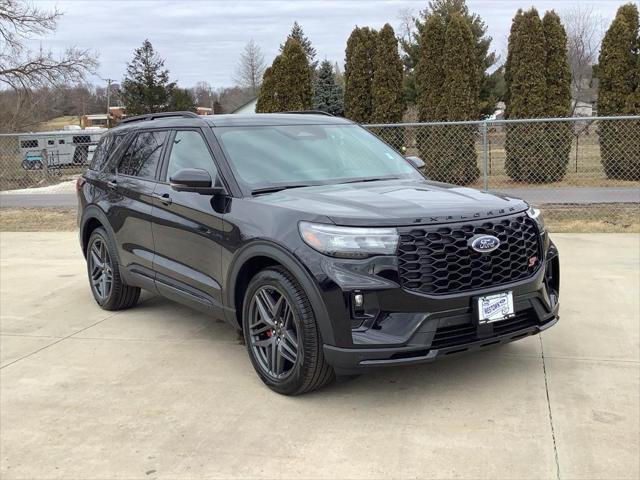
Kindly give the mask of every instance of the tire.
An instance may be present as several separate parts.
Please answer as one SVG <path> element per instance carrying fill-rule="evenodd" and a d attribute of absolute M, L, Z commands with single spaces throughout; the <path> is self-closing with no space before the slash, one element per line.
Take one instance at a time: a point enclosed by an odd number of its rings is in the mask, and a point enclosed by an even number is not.
<path fill-rule="evenodd" d="M 140 288 L 127 285 L 123 282 L 119 272 L 119 266 L 116 260 L 115 247 L 112 240 L 103 228 L 99 227 L 92 232 L 87 247 L 87 271 L 91 290 L 95 300 L 102 309 L 111 311 L 127 309 L 132 307 L 137 303 L 141 292 Z"/>
<path fill-rule="evenodd" d="M 242 316 L 243 332 L 250 359 L 258 375 L 265 384 L 275 392 L 286 395 L 297 395 L 317 389 L 332 382 L 335 377 L 332 367 L 326 363 L 323 352 L 321 339 L 313 311 L 307 295 L 296 279 L 288 271 L 281 267 L 270 267 L 256 274 L 250 282 L 245 293 Z M 293 338 L 297 341 L 295 360 L 292 354 Z"/>

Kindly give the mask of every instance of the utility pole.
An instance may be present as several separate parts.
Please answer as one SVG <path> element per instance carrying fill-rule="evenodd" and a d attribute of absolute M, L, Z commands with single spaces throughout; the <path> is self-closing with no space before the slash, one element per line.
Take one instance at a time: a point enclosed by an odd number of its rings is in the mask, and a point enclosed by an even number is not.
<path fill-rule="evenodd" d="M 213 90 L 210 85 L 209 88 L 209 93 L 211 104 L 211 115 L 214 115 L 215 113 L 215 104 L 213 92 Z"/>
<path fill-rule="evenodd" d="M 107 128 L 109 128 L 110 118 L 110 88 L 111 84 L 115 81 L 113 79 L 108 78 L 103 80 L 107 80 Z"/>

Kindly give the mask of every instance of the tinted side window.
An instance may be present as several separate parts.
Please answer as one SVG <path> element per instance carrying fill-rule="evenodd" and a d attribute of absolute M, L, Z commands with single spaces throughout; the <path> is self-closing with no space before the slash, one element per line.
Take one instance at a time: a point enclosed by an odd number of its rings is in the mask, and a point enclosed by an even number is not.
<path fill-rule="evenodd" d="M 216 180 L 217 170 L 211 155 L 204 139 L 201 134 L 195 131 L 177 131 L 174 140 L 168 163 L 166 179 L 169 180 L 179 169 L 188 168 L 204 169 L 210 173 L 212 180 Z"/>
<path fill-rule="evenodd" d="M 109 158 L 115 151 L 122 142 L 126 135 L 106 135 L 101 138 L 95 150 L 89 169 L 100 171 L 108 161 Z M 60 141 L 64 144 L 64 139 Z"/>
<path fill-rule="evenodd" d="M 136 138 L 132 141 L 124 155 L 117 170 L 121 174 L 151 179 L 154 178 L 164 142 L 167 136 L 167 131 L 157 131 L 155 132 L 143 132 L 138 134 Z"/>

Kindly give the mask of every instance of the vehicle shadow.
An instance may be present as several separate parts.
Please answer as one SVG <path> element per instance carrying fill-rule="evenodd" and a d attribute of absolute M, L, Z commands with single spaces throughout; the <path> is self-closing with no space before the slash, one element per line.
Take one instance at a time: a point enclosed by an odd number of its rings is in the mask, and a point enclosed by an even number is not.
<path fill-rule="evenodd" d="M 376 398 L 384 404 L 386 398 L 391 401 L 390 406 L 405 398 L 412 398 L 417 395 L 428 394 L 433 400 L 449 398 L 453 393 L 468 393 L 491 389 L 499 396 L 500 391 L 507 390 L 519 384 L 526 385 L 529 378 L 543 380 L 542 362 L 541 357 L 531 353 L 532 349 L 515 342 L 504 345 L 497 346 L 485 351 L 459 354 L 423 364 L 376 368 L 358 376 L 346 377 L 339 377 L 335 383 L 310 395 L 319 397 L 345 395 L 352 397 L 366 396 L 375 391 Z M 530 341 L 539 341 L 537 337 L 531 337 Z"/>
<path fill-rule="evenodd" d="M 536 378 L 542 374 L 541 358 L 537 349 L 538 335 L 523 340 L 493 347 L 483 351 L 459 354 L 423 364 L 375 368 L 357 376 L 338 377 L 335 382 L 319 390 L 297 397 L 311 402 L 320 401 L 325 402 L 331 398 L 368 397 L 375 391 L 375 398 L 383 404 L 387 400 L 392 400 L 394 405 L 406 398 L 427 394 L 435 398 L 447 397 L 456 392 L 466 392 L 491 388 L 498 392 L 503 389 L 522 382 L 523 377 Z M 177 304 L 161 297 L 155 296 L 144 301 L 145 316 L 148 320 L 150 329 L 170 329 L 184 340 L 211 343 L 213 349 L 216 343 L 230 343 L 245 351 L 244 340 L 240 332 L 221 319 L 216 319 Z M 248 361 L 247 376 L 255 375 Z"/>

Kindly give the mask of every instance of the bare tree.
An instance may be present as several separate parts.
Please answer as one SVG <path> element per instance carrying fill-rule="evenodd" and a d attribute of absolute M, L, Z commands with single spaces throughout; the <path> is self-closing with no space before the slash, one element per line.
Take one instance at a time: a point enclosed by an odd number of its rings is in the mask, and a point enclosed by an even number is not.
<path fill-rule="evenodd" d="M 563 12 L 561 16 L 567 33 L 567 48 L 572 77 L 572 95 L 574 100 L 572 110 L 573 116 L 578 101 L 591 102 L 595 99 L 595 87 L 593 83 L 593 66 L 597 61 L 600 43 L 602 38 L 605 23 L 603 18 L 593 6 L 580 3 L 577 4 Z"/>
<path fill-rule="evenodd" d="M 411 8 L 405 7 L 398 10 L 397 18 L 399 22 L 397 29 L 399 39 L 404 42 L 411 43 L 416 28 L 415 25 L 415 19 L 414 12 Z"/>
<path fill-rule="evenodd" d="M 97 65 L 96 55 L 87 50 L 70 47 L 57 58 L 52 52 L 40 50 L 32 53 L 24 44 L 31 38 L 55 32 L 58 20 L 62 14 L 58 9 L 50 11 L 44 10 L 28 2 L 20 0 L 0 0 L 0 35 L 4 43 L 0 47 L 0 82 L 13 89 L 31 90 L 38 87 L 83 81 L 88 73 L 94 72 Z"/>
<path fill-rule="evenodd" d="M 198 106 L 213 108 L 216 100 L 216 96 L 214 91 L 212 87 L 208 82 L 204 81 L 199 81 L 192 89 L 192 93 L 196 102 Z"/>
<path fill-rule="evenodd" d="M 252 38 L 247 44 L 240 58 L 234 78 L 234 81 L 243 87 L 250 88 L 253 95 L 257 95 L 261 84 L 263 75 L 266 67 L 264 55 L 258 44 Z"/>

